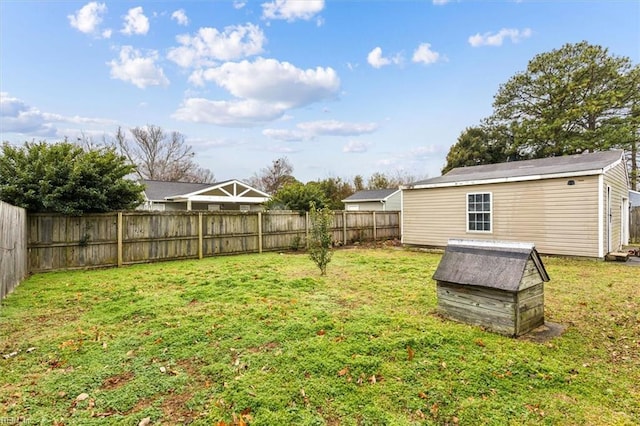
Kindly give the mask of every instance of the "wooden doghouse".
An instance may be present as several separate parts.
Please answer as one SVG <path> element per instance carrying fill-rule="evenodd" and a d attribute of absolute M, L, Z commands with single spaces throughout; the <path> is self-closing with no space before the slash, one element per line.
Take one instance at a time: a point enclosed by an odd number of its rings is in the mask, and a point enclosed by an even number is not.
<path fill-rule="evenodd" d="M 544 323 L 544 283 L 550 280 L 539 255 L 532 243 L 520 243 L 487 241 L 449 240 L 444 254 L 433 277 L 437 282 L 438 311 L 445 316 L 458 321 L 481 326 L 498 333 L 511 336 L 522 335 Z"/>

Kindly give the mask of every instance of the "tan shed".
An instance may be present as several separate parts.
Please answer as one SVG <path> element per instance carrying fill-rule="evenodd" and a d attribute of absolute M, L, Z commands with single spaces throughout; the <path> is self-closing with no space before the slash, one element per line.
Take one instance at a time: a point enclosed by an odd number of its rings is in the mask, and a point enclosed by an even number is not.
<path fill-rule="evenodd" d="M 443 256 L 433 277 L 437 282 L 438 311 L 444 316 L 465 323 L 482 326 L 491 331 L 510 336 L 520 336 L 544 324 L 544 283 L 550 280 L 538 253 L 532 243 L 497 242 L 460 240 L 450 240 Z"/>
<path fill-rule="evenodd" d="M 540 253 L 547 254 L 588 257 L 604 259 L 608 253 L 620 251 L 629 241 L 629 182 L 624 151 L 613 150 L 557 157 L 455 168 L 442 176 L 413 183 L 402 187 L 402 243 L 408 245 L 435 247 L 445 247 L 449 239 L 464 239 L 502 241 L 531 241 Z"/>

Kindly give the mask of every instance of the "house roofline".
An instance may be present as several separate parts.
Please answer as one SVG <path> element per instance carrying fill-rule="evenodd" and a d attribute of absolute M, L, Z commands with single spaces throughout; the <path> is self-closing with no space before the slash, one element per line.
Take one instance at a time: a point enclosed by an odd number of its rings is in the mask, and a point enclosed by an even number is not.
<path fill-rule="evenodd" d="M 583 176 L 600 175 L 604 174 L 605 169 L 593 169 L 591 170 L 558 173 L 539 175 L 532 175 L 509 177 L 476 180 L 444 182 L 429 184 L 407 185 L 401 187 L 402 190 L 425 189 L 447 187 L 467 186 L 488 184 L 516 182 L 541 180 L 558 178 L 577 177 Z M 617 160 L 614 164 L 618 164 Z"/>
<path fill-rule="evenodd" d="M 398 193 L 398 192 L 402 190 L 400 188 L 395 191 L 387 196 L 382 198 L 362 199 L 356 199 L 350 200 L 347 198 L 341 200 L 341 202 L 346 203 L 368 202 L 384 202 L 388 200 L 389 198 Z"/>

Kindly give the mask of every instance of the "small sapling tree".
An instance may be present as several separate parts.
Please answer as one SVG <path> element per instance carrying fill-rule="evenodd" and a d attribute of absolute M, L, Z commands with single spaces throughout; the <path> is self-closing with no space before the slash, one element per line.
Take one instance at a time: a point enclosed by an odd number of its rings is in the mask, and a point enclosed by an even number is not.
<path fill-rule="evenodd" d="M 321 275 L 326 275 L 326 268 L 332 257 L 332 238 L 331 231 L 333 220 L 333 213 L 328 207 L 316 208 L 315 203 L 312 202 L 310 207 L 310 230 L 309 253 L 310 257 L 320 269 Z"/>

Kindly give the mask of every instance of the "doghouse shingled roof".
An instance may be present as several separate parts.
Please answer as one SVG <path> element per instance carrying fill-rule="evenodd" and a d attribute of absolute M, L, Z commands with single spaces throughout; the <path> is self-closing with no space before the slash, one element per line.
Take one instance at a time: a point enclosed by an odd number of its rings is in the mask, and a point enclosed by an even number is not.
<path fill-rule="evenodd" d="M 525 243 L 501 243 L 503 242 L 450 240 L 433 278 L 438 281 L 491 288 L 509 291 L 518 291 L 528 260 L 532 259 L 544 282 L 550 279 L 533 244 Z"/>

